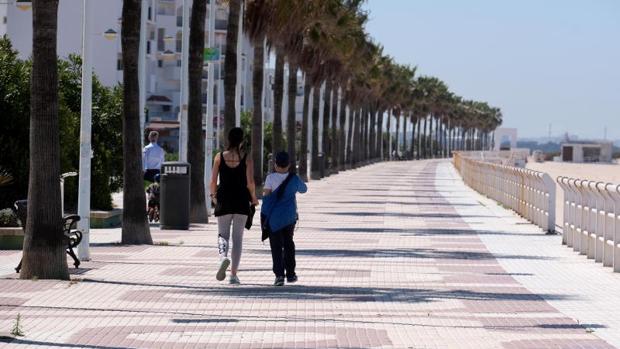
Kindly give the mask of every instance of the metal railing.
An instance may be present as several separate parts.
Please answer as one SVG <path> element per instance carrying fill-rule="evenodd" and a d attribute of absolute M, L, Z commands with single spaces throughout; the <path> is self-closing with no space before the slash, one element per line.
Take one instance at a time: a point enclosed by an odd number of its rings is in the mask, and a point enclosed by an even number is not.
<path fill-rule="evenodd" d="M 454 164 L 466 184 L 478 192 L 494 200 L 511 209 L 521 216 L 549 233 L 555 232 L 555 207 L 556 187 L 552 178 L 547 174 L 541 172 L 515 167 L 502 165 L 469 158 L 464 153 L 454 152 Z"/>
<path fill-rule="evenodd" d="M 563 234 L 562 243 L 590 259 L 609 267 L 613 267 L 614 272 L 620 272 L 620 185 L 572 178 L 561 176 L 557 178 L 558 185 L 564 190 L 563 215 Z"/>

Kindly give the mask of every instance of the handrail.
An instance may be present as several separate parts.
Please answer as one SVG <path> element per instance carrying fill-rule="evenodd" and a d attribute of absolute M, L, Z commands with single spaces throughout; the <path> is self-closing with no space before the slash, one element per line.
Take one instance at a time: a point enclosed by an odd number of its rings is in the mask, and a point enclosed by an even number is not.
<path fill-rule="evenodd" d="M 555 232 L 555 205 L 556 189 L 555 184 L 549 175 L 541 172 L 487 162 L 469 158 L 464 153 L 454 152 L 454 164 L 466 184 L 478 192 L 500 203 L 514 211 L 524 218 L 550 233 Z"/>
<path fill-rule="evenodd" d="M 613 267 L 614 272 L 620 272 L 620 185 L 602 182 L 571 178 L 564 176 L 560 176 L 555 180 L 564 192 L 564 202 L 562 203 L 564 208 L 563 223 L 564 236 L 562 242 L 581 254 L 607 267 Z"/>

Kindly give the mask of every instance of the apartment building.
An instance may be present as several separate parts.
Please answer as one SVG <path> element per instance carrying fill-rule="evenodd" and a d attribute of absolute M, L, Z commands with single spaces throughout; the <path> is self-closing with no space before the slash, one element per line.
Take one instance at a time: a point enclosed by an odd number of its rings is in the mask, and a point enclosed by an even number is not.
<path fill-rule="evenodd" d="M 183 19 L 183 0 L 146 0 L 148 7 L 146 29 L 147 34 L 145 92 L 146 90 L 147 128 L 161 130 L 162 140 L 171 151 L 177 151 L 178 145 L 179 113 L 180 109 L 182 33 Z M 91 1 L 91 34 L 93 71 L 104 85 L 111 86 L 122 83 L 123 71 L 121 55 L 121 26 L 122 0 L 106 0 L 104 1 Z M 32 51 L 32 11 L 30 7 L 13 1 L 0 4 L 0 35 L 8 35 L 21 58 L 28 58 Z M 60 0 L 58 15 L 58 55 L 62 58 L 81 53 L 83 0 Z M 217 130 L 223 119 L 224 100 L 223 83 L 228 11 L 226 2 L 217 2 L 215 14 L 207 13 L 207 24 L 211 15 L 215 15 L 215 44 L 219 53 L 219 59 L 212 61 L 214 65 L 216 86 L 214 97 L 214 129 Z M 243 37 L 240 66 L 241 75 L 239 79 L 241 95 L 240 101 L 241 111 L 252 110 L 251 88 L 253 50 L 249 40 Z M 207 65 L 203 72 L 203 105 L 206 114 Z M 205 34 L 205 41 L 208 45 L 208 24 Z"/>

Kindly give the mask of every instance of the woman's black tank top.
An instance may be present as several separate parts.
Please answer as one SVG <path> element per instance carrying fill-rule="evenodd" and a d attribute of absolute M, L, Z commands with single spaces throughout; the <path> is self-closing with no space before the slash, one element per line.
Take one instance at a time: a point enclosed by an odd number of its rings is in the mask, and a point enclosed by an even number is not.
<path fill-rule="evenodd" d="M 246 165 L 246 160 L 247 154 L 244 155 L 237 167 L 229 167 L 226 162 L 222 153 L 220 153 L 219 179 L 220 183 L 217 192 L 217 203 L 215 212 L 215 216 L 220 216 L 230 214 L 238 214 L 249 215 L 250 209 L 250 196 L 247 188 Z"/>

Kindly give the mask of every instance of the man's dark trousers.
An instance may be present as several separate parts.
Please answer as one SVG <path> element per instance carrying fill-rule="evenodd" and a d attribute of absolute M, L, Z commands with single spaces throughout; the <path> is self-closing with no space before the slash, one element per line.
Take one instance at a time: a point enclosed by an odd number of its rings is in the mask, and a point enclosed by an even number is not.
<path fill-rule="evenodd" d="M 283 277 L 292 278 L 295 274 L 295 268 L 296 264 L 295 257 L 295 245 L 293 239 L 295 224 L 293 224 L 273 233 L 271 233 L 269 237 L 273 263 L 273 272 L 278 277 L 282 276 Z"/>

